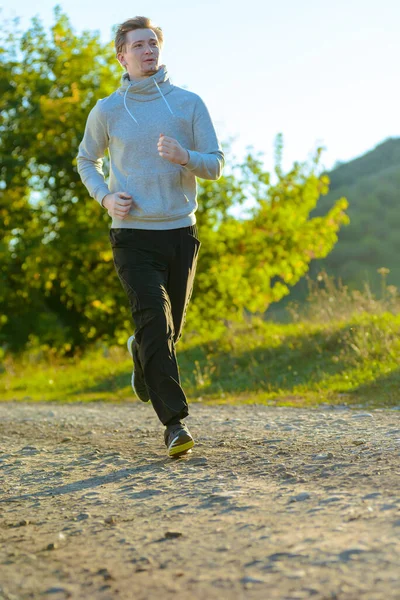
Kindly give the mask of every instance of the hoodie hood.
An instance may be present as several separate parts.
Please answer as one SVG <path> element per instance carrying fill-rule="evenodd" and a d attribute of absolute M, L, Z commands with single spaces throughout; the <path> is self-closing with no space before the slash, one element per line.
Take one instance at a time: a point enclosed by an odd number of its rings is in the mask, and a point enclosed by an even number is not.
<path fill-rule="evenodd" d="M 126 99 L 138 101 L 148 101 L 153 100 L 161 96 L 171 114 L 174 114 L 168 102 L 164 96 L 174 89 L 169 78 L 167 70 L 165 65 L 161 65 L 158 71 L 153 75 L 137 81 L 131 81 L 127 72 L 122 75 L 122 83 L 117 92 L 122 95 L 125 108 L 130 117 L 139 125 L 137 120 L 127 105 Z"/>
<path fill-rule="evenodd" d="M 119 95 L 125 95 L 130 99 L 143 102 L 153 100 L 161 96 L 163 97 L 172 91 L 173 87 L 167 69 L 165 65 L 161 65 L 158 71 L 153 75 L 140 80 L 130 80 L 127 72 L 124 73 L 121 78 L 121 84 L 118 90 Z"/>

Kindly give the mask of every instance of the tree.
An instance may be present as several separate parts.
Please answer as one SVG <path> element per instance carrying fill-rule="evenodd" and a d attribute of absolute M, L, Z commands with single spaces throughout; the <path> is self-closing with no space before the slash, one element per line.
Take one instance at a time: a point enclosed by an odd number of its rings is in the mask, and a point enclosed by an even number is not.
<path fill-rule="evenodd" d="M 339 198 L 326 216 L 309 219 L 309 215 L 321 195 L 327 194 L 329 187 L 329 178 L 325 175 L 317 175 L 322 150 L 318 149 L 311 164 L 296 163 L 288 173 L 283 172 L 281 165 L 283 143 L 282 136 L 278 136 L 276 142 L 276 160 L 275 173 L 277 180 L 272 186 L 270 174 L 263 171 L 261 162 L 249 154 L 242 168 L 241 189 L 251 186 L 253 198 L 258 202 L 249 219 L 239 220 L 232 218 L 222 220 L 217 230 L 200 229 L 204 244 L 201 257 L 201 268 L 196 280 L 194 293 L 195 305 L 188 317 L 188 326 L 202 329 L 210 326 L 210 319 L 220 323 L 222 314 L 226 320 L 243 320 L 245 310 L 254 313 L 264 313 L 270 304 L 281 300 L 308 270 L 310 261 L 327 256 L 337 242 L 337 233 L 341 225 L 348 224 L 349 220 L 345 212 L 348 206 L 346 198 Z"/>
<path fill-rule="evenodd" d="M 48 36 L 38 19 L 33 19 L 31 28 L 24 34 L 9 32 L 7 48 L 3 48 L 1 64 L 1 82 L 10 82 L 1 100 L 1 134 L 0 153 L 2 166 L 1 175 L 0 208 L 5 226 L 1 249 L 5 259 L 2 263 L 2 278 L 6 292 L 0 299 L 8 310 L 8 318 L 1 331 L 2 338 L 13 349 L 18 349 L 31 337 L 71 349 L 109 331 L 109 318 L 116 306 L 116 299 L 110 294 L 100 298 L 98 282 L 112 278 L 112 255 L 103 238 L 109 216 L 95 203 L 91 203 L 76 171 L 75 159 L 88 112 L 97 99 L 111 93 L 117 84 L 118 76 L 111 44 L 102 45 L 96 33 L 84 32 L 81 37 L 75 36 L 66 17 L 58 7 L 55 11 L 56 22 Z"/>

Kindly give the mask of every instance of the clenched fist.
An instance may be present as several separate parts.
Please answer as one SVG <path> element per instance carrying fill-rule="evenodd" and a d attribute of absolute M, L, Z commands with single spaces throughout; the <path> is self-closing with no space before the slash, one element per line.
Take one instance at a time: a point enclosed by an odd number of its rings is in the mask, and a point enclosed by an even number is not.
<path fill-rule="evenodd" d="M 157 145 L 159 154 L 161 157 L 173 163 L 184 165 L 189 161 L 189 154 L 187 150 L 183 148 L 177 140 L 173 138 L 160 134 L 159 140 Z"/>
<path fill-rule="evenodd" d="M 117 192 L 108 194 L 104 197 L 102 201 L 102 205 L 108 210 L 108 214 L 112 217 L 123 220 L 129 212 L 132 204 L 135 204 L 132 199 L 132 196 L 125 192 Z"/>

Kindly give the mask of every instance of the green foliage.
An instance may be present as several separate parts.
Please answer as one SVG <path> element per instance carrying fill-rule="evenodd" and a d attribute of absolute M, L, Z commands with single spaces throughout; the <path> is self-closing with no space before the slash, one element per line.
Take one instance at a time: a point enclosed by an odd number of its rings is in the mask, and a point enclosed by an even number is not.
<path fill-rule="evenodd" d="M 12 82 L 1 99 L 0 145 L 1 169 L 0 209 L 5 228 L 1 241 L 2 287 L 0 301 L 7 316 L 0 336 L 10 349 L 16 350 L 36 340 L 66 351 L 82 346 L 95 337 L 109 335 L 109 317 L 118 305 L 111 294 L 99 298 L 98 281 L 104 282 L 113 277 L 112 256 L 104 241 L 104 233 L 109 217 L 94 203 L 89 203 L 75 167 L 75 158 L 84 127 L 87 113 L 97 98 L 110 94 L 119 81 L 111 45 L 102 46 L 96 35 L 86 32 L 79 38 L 72 32 L 67 18 L 56 9 L 56 22 L 50 33 L 46 33 L 38 20 L 34 18 L 32 27 L 23 35 L 10 33 L 9 44 L 1 55 L 1 79 Z"/>
<path fill-rule="evenodd" d="M 221 317 L 226 320 L 241 322 L 244 317 L 243 309 L 251 313 L 263 313 L 271 303 L 276 302 L 289 293 L 289 289 L 307 272 L 311 260 L 327 256 L 337 240 L 337 232 L 342 224 L 349 223 L 346 213 L 347 199 L 340 198 L 325 217 L 309 219 L 309 213 L 315 206 L 320 196 L 327 193 L 329 180 L 326 176 L 318 177 L 316 173 L 322 151 L 318 150 L 311 165 L 296 163 L 289 173 L 283 173 L 279 160 L 282 142 L 279 136 L 276 143 L 277 164 L 275 171 L 278 180 L 273 186 L 270 182 L 270 175 L 262 170 L 261 162 L 249 155 L 242 166 L 242 187 L 250 190 L 257 203 L 249 219 L 243 220 L 225 217 L 216 230 L 200 227 L 200 236 L 203 242 L 200 263 L 194 291 L 195 300 L 188 318 L 189 329 L 206 330 L 214 320 L 216 326 L 222 327 Z M 207 319 L 201 318 L 206 313 Z"/>
<path fill-rule="evenodd" d="M 49 354 L 73 354 L 95 342 L 123 344 L 132 326 L 127 300 L 115 272 L 108 237 L 109 216 L 87 193 L 76 170 L 76 156 L 88 113 L 98 98 L 106 97 L 116 89 L 121 74 L 111 43 L 101 44 L 97 33 L 85 32 L 79 36 L 74 33 L 66 16 L 57 7 L 54 25 L 48 33 L 36 18 L 27 32 L 21 34 L 13 27 L 4 33 L 0 48 L 0 164 L 0 213 L 4 226 L 0 244 L 1 280 L 0 303 L 0 344 L 11 352 L 40 347 Z M 225 174 L 217 181 L 199 181 L 199 209 L 197 215 L 202 245 L 193 299 L 188 315 L 187 329 L 202 332 L 211 327 L 220 332 L 228 322 L 242 322 L 246 314 L 263 312 L 272 303 L 278 302 L 307 271 L 311 260 L 326 257 L 335 245 L 339 228 L 348 222 L 346 199 L 337 200 L 327 216 L 310 219 L 309 215 L 321 195 L 327 194 L 329 178 L 318 175 L 320 150 L 310 165 L 296 163 L 288 174 L 281 169 L 282 140 L 278 137 L 276 149 L 277 161 L 274 184 L 257 159 L 249 154 L 235 172 Z M 247 220 L 234 219 L 229 210 L 250 196 L 256 200 L 256 207 Z"/>

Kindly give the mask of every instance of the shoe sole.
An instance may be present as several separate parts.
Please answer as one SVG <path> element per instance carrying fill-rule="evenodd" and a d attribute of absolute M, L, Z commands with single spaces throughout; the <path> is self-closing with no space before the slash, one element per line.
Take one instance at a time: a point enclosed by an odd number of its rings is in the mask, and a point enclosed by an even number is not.
<path fill-rule="evenodd" d="M 136 395 L 138 399 L 145 403 L 148 403 L 150 399 L 144 400 L 142 399 L 136 391 L 134 384 L 134 371 L 132 371 L 131 382 L 131 386 Z M 127 347 L 128 351 L 133 359 L 132 344 L 135 339 L 135 336 L 133 335 L 128 338 L 127 343 Z"/>
<path fill-rule="evenodd" d="M 133 356 L 132 352 L 132 348 L 131 347 L 132 343 L 135 338 L 135 336 L 133 335 L 129 337 L 127 341 L 127 345 L 128 351 L 131 356 Z"/>
<path fill-rule="evenodd" d="M 132 347 L 132 342 L 133 342 L 135 338 L 133 335 L 129 337 L 127 341 L 127 347 L 128 351 L 132 358 L 133 358 Z M 131 384 L 132 388 L 135 392 L 136 396 L 137 395 L 134 387 L 134 370 L 132 373 L 131 380 Z"/>
<path fill-rule="evenodd" d="M 174 447 L 170 446 L 168 450 L 168 454 L 172 457 L 187 453 L 191 451 L 191 449 L 194 445 L 194 441 L 193 439 Z"/>

